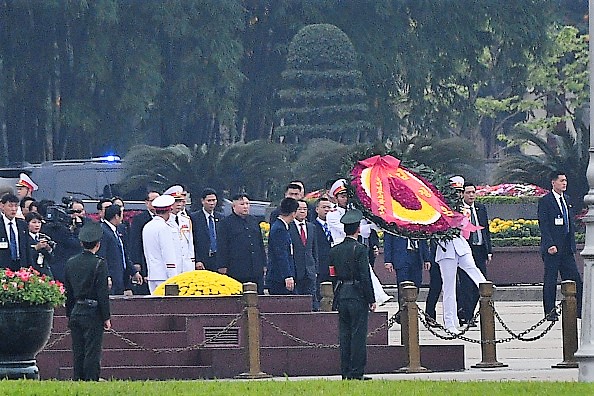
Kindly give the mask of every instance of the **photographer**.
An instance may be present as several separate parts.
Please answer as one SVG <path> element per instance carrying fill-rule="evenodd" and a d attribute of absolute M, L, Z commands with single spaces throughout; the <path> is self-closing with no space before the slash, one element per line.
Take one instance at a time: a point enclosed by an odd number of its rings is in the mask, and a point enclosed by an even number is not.
<path fill-rule="evenodd" d="M 56 244 L 53 252 L 52 271 L 56 280 L 64 281 L 64 270 L 67 260 L 82 251 L 78 236 L 80 230 L 84 224 L 84 207 L 81 209 L 82 202 L 70 198 L 64 197 L 61 205 L 57 205 L 50 201 L 49 204 L 43 206 L 42 213 L 46 222 L 42 228 L 42 232 L 51 238 Z"/>
<path fill-rule="evenodd" d="M 25 215 L 25 220 L 28 225 L 29 244 L 32 250 L 31 255 L 32 261 L 31 266 L 42 274 L 54 277 L 51 268 L 51 263 L 53 259 L 53 249 L 55 245 L 55 242 L 45 234 L 40 233 L 43 218 L 39 213 L 31 212 Z"/>

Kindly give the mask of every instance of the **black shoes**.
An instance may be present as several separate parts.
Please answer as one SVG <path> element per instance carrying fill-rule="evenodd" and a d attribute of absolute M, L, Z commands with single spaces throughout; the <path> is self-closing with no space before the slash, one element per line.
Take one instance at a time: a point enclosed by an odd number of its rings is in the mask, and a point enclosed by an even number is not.
<path fill-rule="evenodd" d="M 545 317 L 547 321 L 549 321 L 554 322 L 559 320 L 559 318 L 557 314 L 555 313 L 551 314 L 549 314 Z"/>
<path fill-rule="evenodd" d="M 428 327 L 435 328 L 439 327 L 439 323 L 433 318 L 428 316 L 426 318 L 426 322 Z"/>
<path fill-rule="evenodd" d="M 352 378 L 348 378 L 344 377 L 341 379 L 346 380 L 360 380 L 364 381 L 368 380 L 372 380 L 372 377 L 366 376 L 361 376 L 363 377 Z"/>

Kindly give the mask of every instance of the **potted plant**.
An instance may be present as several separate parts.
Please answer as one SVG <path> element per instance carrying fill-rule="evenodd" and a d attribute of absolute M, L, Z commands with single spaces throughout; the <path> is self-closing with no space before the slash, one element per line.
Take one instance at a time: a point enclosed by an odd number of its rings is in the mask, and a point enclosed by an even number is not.
<path fill-rule="evenodd" d="M 23 268 L 18 271 L 13 271 L 7 268 L 0 268 L 0 378 L 39 378 L 39 374 L 35 359 L 38 352 L 42 350 L 48 340 L 51 333 L 54 307 L 61 305 L 65 302 L 64 287 L 60 282 L 40 273 L 32 268 Z"/>

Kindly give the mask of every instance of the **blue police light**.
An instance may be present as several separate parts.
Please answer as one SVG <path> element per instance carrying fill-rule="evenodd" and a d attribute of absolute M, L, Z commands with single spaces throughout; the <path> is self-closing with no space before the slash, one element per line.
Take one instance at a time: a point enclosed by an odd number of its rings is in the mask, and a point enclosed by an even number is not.
<path fill-rule="evenodd" d="M 105 156 L 93 158 L 93 160 L 97 161 L 108 162 L 117 162 L 121 161 L 121 158 L 119 156 L 110 154 Z"/>

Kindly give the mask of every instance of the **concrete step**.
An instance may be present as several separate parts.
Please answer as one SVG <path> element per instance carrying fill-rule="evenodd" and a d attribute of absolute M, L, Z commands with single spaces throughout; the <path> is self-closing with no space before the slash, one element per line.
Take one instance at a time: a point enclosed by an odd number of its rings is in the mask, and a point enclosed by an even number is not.
<path fill-rule="evenodd" d="M 496 289 L 494 293 L 494 301 L 542 301 L 542 285 L 517 285 L 515 286 L 496 286 Z M 396 298 L 397 294 L 397 285 L 384 285 L 384 290 L 389 294 Z M 426 299 L 429 288 L 427 287 L 420 287 L 418 301 L 425 301 Z M 562 297 L 560 286 L 557 286 L 557 301 L 561 301 Z"/>

